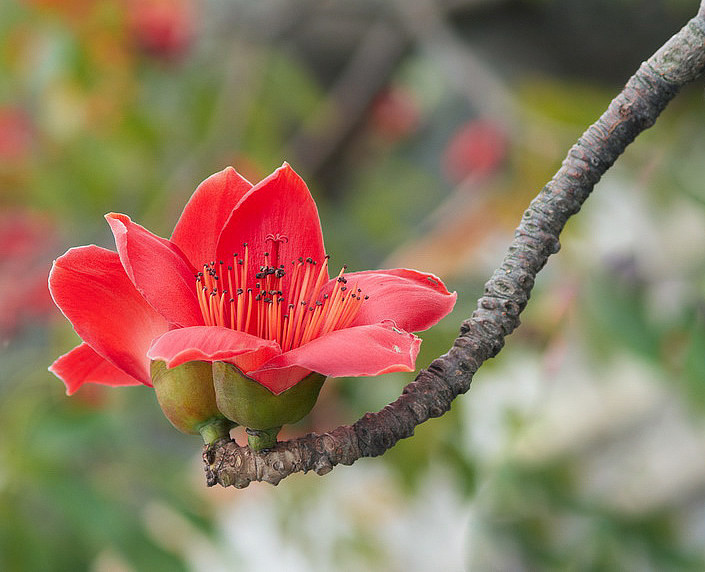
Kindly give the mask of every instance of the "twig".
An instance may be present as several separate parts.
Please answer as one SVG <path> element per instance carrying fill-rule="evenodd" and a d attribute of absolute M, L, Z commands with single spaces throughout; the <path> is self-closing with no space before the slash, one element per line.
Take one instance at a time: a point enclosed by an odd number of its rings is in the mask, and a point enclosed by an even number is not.
<path fill-rule="evenodd" d="M 343 426 L 322 435 L 312 434 L 280 444 L 270 451 L 257 453 L 232 441 L 220 441 L 205 450 L 203 456 L 209 486 L 218 484 L 243 488 L 253 481 L 264 481 L 275 485 L 288 475 L 299 471 L 325 474 L 338 464 L 350 465 L 360 457 L 379 456 L 401 439 L 411 436 L 416 425 L 447 412 L 453 399 L 469 389 L 473 375 L 484 361 L 496 355 L 504 345 L 504 338 L 520 325 L 519 316 L 527 303 L 536 276 L 551 255 L 559 250 L 559 235 L 570 216 L 577 213 L 599 179 L 637 135 L 650 126 L 682 86 L 700 77 L 705 70 L 705 0 L 703 0 L 697 16 L 642 65 L 598 121 L 588 128 L 569 152 L 560 169 L 532 202 L 525 213 L 502 263 L 485 286 L 485 292 L 471 318 L 463 322 L 459 335 L 449 352 L 435 360 L 410 383 L 396 401 L 376 413 L 368 413 L 351 426 Z"/>

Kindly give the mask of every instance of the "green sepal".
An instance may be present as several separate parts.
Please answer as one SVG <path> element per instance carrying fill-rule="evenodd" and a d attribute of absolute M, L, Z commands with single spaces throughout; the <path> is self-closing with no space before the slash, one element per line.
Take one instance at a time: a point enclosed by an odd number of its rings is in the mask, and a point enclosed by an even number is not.
<path fill-rule="evenodd" d="M 308 414 L 314 406 L 326 377 L 314 372 L 307 376 L 291 388 L 277 395 L 256 381 L 246 376 L 234 365 L 223 362 L 213 362 L 213 381 L 218 409 L 228 418 L 249 429 L 248 434 L 255 439 L 247 439 L 251 447 L 256 450 L 273 447 L 276 442 L 276 433 L 282 425 L 295 423 Z"/>
<path fill-rule="evenodd" d="M 216 402 L 211 363 L 201 361 L 192 361 L 173 368 L 167 368 L 164 361 L 152 361 L 151 366 L 151 378 L 160 407 L 173 426 L 184 433 L 202 436 L 207 445 L 220 439 L 229 438 L 229 430 L 236 425 L 219 411 Z"/>

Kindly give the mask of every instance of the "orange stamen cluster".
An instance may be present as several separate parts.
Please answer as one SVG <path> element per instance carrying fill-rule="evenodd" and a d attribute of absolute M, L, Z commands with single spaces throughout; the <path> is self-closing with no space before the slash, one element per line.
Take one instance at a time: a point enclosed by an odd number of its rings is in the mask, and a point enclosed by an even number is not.
<path fill-rule="evenodd" d="M 291 281 L 283 292 L 283 277 L 287 274 L 284 265 L 278 265 L 279 243 L 287 240 L 283 235 L 268 235 L 266 239 L 272 241 L 272 252 L 264 252 L 265 262 L 254 275 L 254 287 L 248 285 L 250 262 L 247 243 L 243 245 L 243 255 L 233 254 L 232 264 L 221 261 L 204 264 L 203 271 L 196 275 L 197 296 L 205 324 L 209 326 L 221 326 L 278 342 L 283 351 L 291 350 L 332 331 L 348 327 L 356 317 L 364 300 L 368 298 L 357 287 L 349 288 L 344 274 L 345 266 L 340 270 L 331 293 L 321 295 L 321 291 L 328 278 L 328 255 L 320 265 L 311 258 L 301 258 L 291 262 Z"/>

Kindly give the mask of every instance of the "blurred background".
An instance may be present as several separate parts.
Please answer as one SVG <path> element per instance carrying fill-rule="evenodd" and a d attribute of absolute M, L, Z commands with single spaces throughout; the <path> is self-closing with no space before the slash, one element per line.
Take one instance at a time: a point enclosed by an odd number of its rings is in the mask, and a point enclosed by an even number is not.
<path fill-rule="evenodd" d="M 361 269 L 404 266 L 435 272 L 460 294 L 455 312 L 423 336 L 419 369 L 450 347 L 461 321 L 472 313 L 485 282 L 499 263 L 528 202 L 550 178 L 579 134 L 600 115 L 638 65 L 696 14 L 697 0 L 25 0 L 0 2 L 0 570 L 13 571 L 433 570 L 704 570 L 705 562 L 705 139 L 702 85 L 688 87 L 606 175 L 562 237 L 563 248 L 541 273 L 519 329 L 444 417 L 429 421 L 381 458 L 361 460 L 324 477 L 296 474 L 275 487 L 255 484 L 242 491 L 205 487 L 199 438 L 180 434 L 162 417 L 150 388 L 86 386 L 70 399 L 46 367 L 78 339 L 51 301 L 45 283 L 52 260 L 72 246 L 91 243 L 114 248 L 103 213 L 119 211 L 166 237 L 187 199 L 201 180 L 230 163 L 254 183 L 288 160 L 307 181 L 318 203 L 332 265 Z M 330 380 L 312 415 L 287 434 L 331 430 L 395 399 L 414 374 L 391 374 L 374 378 Z"/>

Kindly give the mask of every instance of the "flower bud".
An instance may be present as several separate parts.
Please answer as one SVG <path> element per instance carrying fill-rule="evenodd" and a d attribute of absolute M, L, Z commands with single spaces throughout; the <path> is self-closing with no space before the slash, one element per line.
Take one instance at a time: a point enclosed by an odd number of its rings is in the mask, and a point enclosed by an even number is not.
<path fill-rule="evenodd" d="M 229 430 L 237 424 L 224 417 L 217 407 L 213 383 L 212 367 L 209 362 L 193 361 L 168 369 L 164 361 L 152 361 L 151 366 L 151 378 L 160 407 L 173 426 L 187 434 L 201 434 L 206 444 L 210 444 L 221 438 L 229 439 Z"/>
<path fill-rule="evenodd" d="M 309 413 L 317 399 L 325 378 L 322 374 L 313 372 L 289 389 L 277 395 L 256 381 L 244 375 L 237 367 L 225 362 L 213 362 L 213 381 L 218 408 L 226 417 L 247 428 L 249 446 L 255 451 L 273 447 L 276 443 L 276 436 L 282 425 L 295 423 Z"/>

